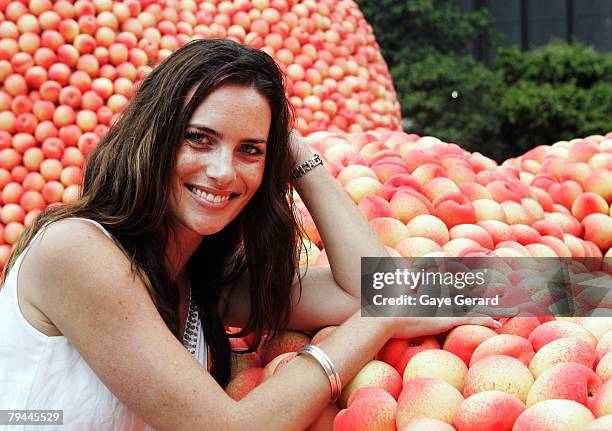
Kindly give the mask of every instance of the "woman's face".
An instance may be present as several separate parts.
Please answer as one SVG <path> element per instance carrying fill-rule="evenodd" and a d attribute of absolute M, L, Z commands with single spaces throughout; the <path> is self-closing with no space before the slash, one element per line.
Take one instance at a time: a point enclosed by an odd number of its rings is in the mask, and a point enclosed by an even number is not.
<path fill-rule="evenodd" d="M 201 236 L 217 233 L 229 224 L 244 208 L 260 186 L 264 170 L 266 146 L 271 122 L 271 111 L 267 100 L 252 87 L 226 84 L 209 94 L 195 110 L 189 122 L 178 152 L 171 201 L 172 210 L 180 225 L 180 230 L 187 230 Z"/>

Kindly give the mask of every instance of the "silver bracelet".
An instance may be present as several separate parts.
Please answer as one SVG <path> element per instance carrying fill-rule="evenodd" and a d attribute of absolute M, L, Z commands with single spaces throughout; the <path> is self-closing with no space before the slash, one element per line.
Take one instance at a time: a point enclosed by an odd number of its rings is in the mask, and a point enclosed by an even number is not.
<path fill-rule="evenodd" d="M 319 165 L 323 165 L 323 161 L 319 154 L 314 154 L 314 157 L 300 164 L 292 170 L 292 175 L 293 179 L 297 179 L 304 175 L 315 167 Z"/>
<path fill-rule="evenodd" d="M 331 400 L 336 401 L 339 397 L 342 391 L 342 386 L 340 378 L 335 366 L 327 354 L 316 345 L 307 344 L 298 350 L 298 355 L 305 353 L 310 355 L 317 360 L 324 370 L 330 382 L 331 390 Z"/>

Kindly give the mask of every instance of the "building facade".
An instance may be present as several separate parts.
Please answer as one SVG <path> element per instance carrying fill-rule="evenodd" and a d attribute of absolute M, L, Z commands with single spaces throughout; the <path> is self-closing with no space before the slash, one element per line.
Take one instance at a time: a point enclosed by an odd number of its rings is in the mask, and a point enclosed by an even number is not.
<path fill-rule="evenodd" d="M 453 0 L 464 12 L 485 8 L 489 9 L 495 20 L 495 30 L 502 35 L 502 46 L 516 46 L 525 51 L 541 46 L 553 40 L 559 40 L 568 42 L 577 41 L 587 44 L 601 52 L 612 52 L 612 0 Z M 475 57 L 484 61 L 490 61 L 494 54 L 486 47 L 479 43 L 470 48 Z"/>

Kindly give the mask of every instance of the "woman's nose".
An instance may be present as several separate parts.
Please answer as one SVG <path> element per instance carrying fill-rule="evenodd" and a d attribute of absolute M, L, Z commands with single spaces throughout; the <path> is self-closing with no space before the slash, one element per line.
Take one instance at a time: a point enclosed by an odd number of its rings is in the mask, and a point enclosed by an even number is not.
<path fill-rule="evenodd" d="M 236 174 L 232 151 L 222 146 L 217 146 L 216 150 L 212 152 L 211 156 L 208 160 L 206 171 L 207 176 L 217 182 L 217 184 L 222 185 L 232 181 L 236 178 Z"/>

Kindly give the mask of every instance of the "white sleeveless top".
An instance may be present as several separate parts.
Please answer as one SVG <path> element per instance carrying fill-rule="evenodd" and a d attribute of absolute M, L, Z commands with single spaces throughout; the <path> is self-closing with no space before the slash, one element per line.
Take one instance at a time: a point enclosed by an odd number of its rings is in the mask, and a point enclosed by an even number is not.
<path fill-rule="evenodd" d="M 70 342 L 65 336 L 47 336 L 30 325 L 23 316 L 18 304 L 17 281 L 20 265 L 29 248 L 43 230 L 44 226 L 36 234 L 28 246 L 19 256 L 8 274 L 5 285 L 0 289 L 0 409 L 19 410 L 63 410 L 63 425 L 55 427 L 45 426 L 44 429 L 57 429 L 63 431 L 141 431 L 144 424 L 105 386 Z M 207 348 L 196 306 L 190 299 L 190 305 L 183 343 L 202 365 L 207 368 Z M 18 431 L 35 428 L 31 426 L 10 426 L 10 431 Z M 83 218 L 104 231 L 107 236 L 114 238 L 100 224 L 92 220 Z M 153 431 L 147 425 L 144 431 Z"/>

